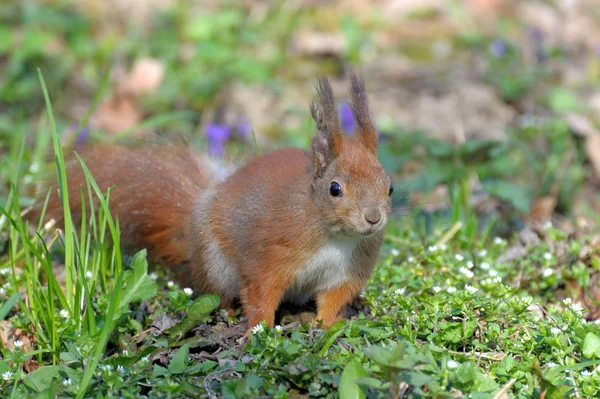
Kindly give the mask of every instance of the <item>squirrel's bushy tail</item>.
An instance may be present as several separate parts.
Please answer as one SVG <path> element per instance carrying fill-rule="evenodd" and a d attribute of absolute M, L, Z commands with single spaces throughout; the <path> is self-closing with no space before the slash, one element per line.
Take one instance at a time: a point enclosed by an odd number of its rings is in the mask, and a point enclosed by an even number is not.
<path fill-rule="evenodd" d="M 139 147 L 127 147 L 111 145 L 92 145 L 79 153 L 103 193 L 112 187 L 109 203 L 109 208 L 113 217 L 118 217 L 121 233 L 121 243 L 127 249 L 133 250 L 148 249 L 148 260 L 172 266 L 186 263 L 188 259 L 189 239 L 189 220 L 195 201 L 201 191 L 210 187 L 220 180 L 215 165 L 207 158 L 196 157 L 181 145 L 170 144 L 161 146 L 145 144 Z M 80 186 L 84 191 L 88 216 L 89 208 L 85 175 L 79 162 L 72 156 L 67 161 L 67 177 L 71 212 L 77 228 L 82 220 Z M 54 183 L 47 210 L 45 220 L 55 219 L 60 227 L 63 220 L 63 209 Z M 98 207 L 97 198 L 93 194 L 97 211 Z M 34 217 L 39 210 L 31 212 Z"/>

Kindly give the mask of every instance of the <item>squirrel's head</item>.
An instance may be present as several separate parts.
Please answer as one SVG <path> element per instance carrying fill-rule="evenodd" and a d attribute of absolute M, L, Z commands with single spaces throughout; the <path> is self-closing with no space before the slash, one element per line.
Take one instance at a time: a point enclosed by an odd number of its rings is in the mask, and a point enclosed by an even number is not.
<path fill-rule="evenodd" d="M 345 138 L 340 127 L 338 113 L 330 83 L 324 78 L 319 80 L 317 84 L 318 99 L 311 105 L 311 112 L 317 126 L 317 132 L 311 143 L 311 150 L 313 161 L 313 197 L 317 208 L 321 213 L 321 220 L 328 233 L 335 235 L 351 236 L 355 237 L 368 236 L 383 230 L 389 218 L 391 210 L 391 195 L 393 190 L 391 180 L 378 160 L 377 154 L 378 134 L 370 116 L 364 81 L 356 76 L 351 76 L 351 87 L 352 109 L 358 127 L 356 137 Z"/>

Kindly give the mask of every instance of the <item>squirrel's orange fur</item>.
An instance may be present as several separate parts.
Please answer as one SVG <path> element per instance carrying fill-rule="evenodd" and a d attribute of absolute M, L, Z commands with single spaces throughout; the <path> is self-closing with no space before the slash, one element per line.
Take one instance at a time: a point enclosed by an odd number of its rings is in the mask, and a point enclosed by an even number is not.
<path fill-rule="evenodd" d="M 259 155 L 223 180 L 216 178 L 208 159 L 193 157 L 184 147 L 174 146 L 133 148 L 92 146 L 81 154 L 102 191 L 114 185 L 110 200 L 110 211 L 119 218 L 123 245 L 132 249 L 147 248 L 150 259 L 176 268 L 181 285 L 192 286 L 197 294 L 216 293 L 221 295 L 222 304 L 228 306 L 239 297 L 250 328 L 263 320 L 272 327 L 276 309 L 282 300 L 302 302 L 314 295 L 317 305 L 317 317 L 326 328 L 338 320 L 345 305 L 357 296 L 371 274 L 380 250 L 384 228 L 390 213 L 390 180 L 377 159 L 377 133 L 370 118 L 364 83 L 353 75 L 351 82 L 352 104 L 358 127 L 357 137 L 344 139 L 339 123 L 337 110 L 331 88 L 326 79 L 320 80 L 317 86 L 318 98 L 310 108 L 318 130 L 311 143 L 311 150 L 282 149 Z M 73 164 L 68 169 L 69 195 L 72 212 L 77 217 L 80 213 L 80 185 L 85 186 L 85 177 L 80 167 Z M 58 195 L 53 195 L 47 215 L 59 220 L 61 210 Z"/>

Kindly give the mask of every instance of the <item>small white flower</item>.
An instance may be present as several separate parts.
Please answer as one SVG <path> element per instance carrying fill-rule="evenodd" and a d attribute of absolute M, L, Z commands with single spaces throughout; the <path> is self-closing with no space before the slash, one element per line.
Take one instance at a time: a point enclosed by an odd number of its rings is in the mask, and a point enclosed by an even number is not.
<path fill-rule="evenodd" d="M 464 256 L 460 254 L 456 254 L 455 257 L 455 258 L 457 261 L 461 261 L 464 260 Z"/>
<path fill-rule="evenodd" d="M 277 333 L 281 333 L 283 330 L 283 329 L 281 325 L 277 325 L 275 326 L 275 330 Z"/>
<path fill-rule="evenodd" d="M 168 288 L 173 288 L 174 286 L 174 282 L 172 281 L 168 281 L 168 282 L 167 284 Z"/>
<path fill-rule="evenodd" d="M 129 351 L 126 349 L 122 351 L 122 355 L 125 356 L 129 356 Z"/>
<path fill-rule="evenodd" d="M 443 251 L 445 251 L 447 249 L 447 245 L 444 243 L 445 244 L 441 244 L 439 248 Z"/>
<path fill-rule="evenodd" d="M 0 288 L 0 295 L 6 295 L 6 291 L 5 288 L 1 287 Z"/>
<path fill-rule="evenodd" d="M 476 254 L 480 257 L 483 257 L 487 255 L 487 250 L 483 249 L 481 250 Z"/>
<path fill-rule="evenodd" d="M 13 375 L 14 374 L 10 371 L 8 371 L 2 374 L 2 376 L 3 380 L 8 381 L 12 379 Z"/>
<path fill-rule="evenodd" d="M 429 252 L 436 252 L 438 250 L 437 246 L 433 245 L 431 246 L 429 246 L 428 249 Z"/>
<path fill-rule="evenodd" d="M 190 288 L 187 287 L 183 289 L 183 290 L 185 294 L 185 295 L 190 296 L 193 294 L 193 290 Z"/>
<path fill-rule="evenodd" d="M 562 300 L 563 304 L 568 305 L 570 305 L 572 303 L 572 299 L 570 298 L 566 298 Z"/>
<path fill-rule="evenodd" d="M 471 261 L 467 261 L 467 263 L 466 264 L 468 269 L 472 269 L 474 267 L 474 263 Z"/>
<path fill-rule="evenodd" d="M 434 285 L 433 290 L 435 293 L 438 293 L 443 289 L 439 286 L 435 286 Z"/>
<path fill-rule="evenodd" d="M 117 371 L 122 374 L 125 372 L 124 366 L 120 365 L 117 366 Z"/>
<path fill-rule="evenodd" d="M 582 312 L 584 308 L 580 303 L 574 303 L 570 305 L 571 310 L 572 310 L 577 313 L 582 313 Z"/>
<path fill-rule="evenodd" d="M 111 365 L 103 365 L 99 368 L 102 368 L 100 369 L 106 372 L 109 372 L 113 370 L 113 366 Z"/>
<path fill-rule="evenodd" d="M 476 288 L 471 285 L 466 285 L 465 287 L 465 291 L 466 290 L 471 294 L 475 294 L 478 290 L 478 288 Z"/>
<path fill-rule="evenodd" d="M 458 363 L 457 362 L 453 360 L 449 360 L 447 363 L 447 367 L 451 369 L 454 369 L 458 367 Z"/>
<path fill-rule="evenodd" d="M 464 267 L 462 267 L 458 270 L 467 277 L 469 278 L 473 278 L 474 277 L 474 273 L 468 269 Z"/>
<path fill-rule="evenodd" d="M 61 309 L 59 313 L 62 318 L 69 318 L 69 312 L 65 309 Z"/>
<path fill-rule="evenodd" d="M 562 331 L 561 329 L 556 327 L 552 327 L 550 331 L 551 331 L 552 334 L 556 335 L 561 333 Z"/>
<path fill-rule="evenodd" d="M 398 249 L 394 248 L 395 249 L 391 249 L 390 253 L 393 257 L 397 257 L 400 253 L 400 251 Z"/>
<path fill-rule="evenodd" d="M 148 362 L 149 362 L 149 357 L 147 356 L 145 356 L 140 359 L 140 360 L 145 363 Z"/>
<path fill-rule="evenodd" d="M 19 340 L 15 340 L 13 344 L 15 348 L 19 348 L 23 347 L 24 344 L 23 341 Z"/>
<path fill-rule="evenodd" d="M 547 252 L 543 255 L 544 259 L 548 260 L 552 259 L 552 257 L 551 253 Z"/>
<path fill-rule="evenodd" d="M 553 227 L 553 225 L 551 221 L 549 220 L 544 223 L 543 228 L 545 230 L 547 230 Z"/>
<path fill-rule="evenodd" d="M 70 378 L 66 378 L 62 383 L 64 387 L 72 385 L 72 380 Z"/>
<path fill-rule="evenodd" d="M 257 324 L 252 328 L 251 332 L 254 334 L 262 333 L 264 330 L 264 328 L 262 324 Z"/>
<path fill-rule="evenodd" d="M 495 277 L 498 276 L 498 272 L 494 269 L 490 269 L 492 270 L 489 270 L 489 274 L 491 277 Z"/>
<path fill-rule="evenodd" d="M 504 241 L 503 239 L 499 237 L 496 237 L 493 239 L 493 243 L 496 245 L 501 245 Z"/>
<path fill-rule="evenodd" d="M 156 280 L 158 278 L 158 274 L 154 272 L 153 272 L 149 274 L 149 278 L 153 280 Z"/>
<path fill-rule="evenodd" d="M 0 269 L 0 275 L 6 275 L 10 273 L 11 269 L 7 267 L 6 268 Z"/>
<path fill-rule="evenodd" d="M 553 269 L 549 268 L 545 268 L 547 269 L 544 269 L 542 274 L 544 278 L 550 277 L 553 273 Z"/>
<path fill-rule="evenodd" d="M 413 256 L 409 256 L 407 259 L 407 262 L 412 263 L 414 263 L 415 259 Z"/>
<path fill-rule="evenodd" d="M 492 281 L 497 284 L 502 282 L 502 278 L 498 276 L 497 276 L 493 278 Z"/>
<path fill-rule="evenodd" d="M 458 290 L 454 287 L 452 286 L 447 288 L 447 292 L 452 294 L 453 293 L 454 293 Z"/>
<path fill-rule="evenodd" d="M 580 374 L 584 377 L 588 377 L 592 375 L 592 372 L 591 372 L 587 370 L 582 370 Z"/>
<path fill-rule="evenodd" d="M 85 274 L 86 278 L 91 279 L 93 277 L 93 273 L 92 272 L 88 270 Z"/>
<path fill-rule="evenodd" d="M 394 291 L 394 293 L 397 295 L 403 295 L 405 292 L 405 288 L 399 288 Z"/>
<path fill-rule="evenodd" d="M 552 368 L 556 366 L 556 363 L 552 362 L 547 362 L 549 363 L 546 363 L 547 368 Z"/>
<path fill-rule="evenodd" d="M 481 264 L 479 265 L 482 270 L 489 270 L 490 266 L 490 264 L 486 262 L 481 262 Z"/>

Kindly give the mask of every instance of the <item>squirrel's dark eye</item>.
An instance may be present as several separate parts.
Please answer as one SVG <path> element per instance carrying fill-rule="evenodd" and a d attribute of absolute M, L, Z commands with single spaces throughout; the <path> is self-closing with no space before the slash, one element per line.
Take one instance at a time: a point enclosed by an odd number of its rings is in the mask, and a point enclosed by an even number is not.
<path fill-rule="evenodd" d="M 342 189 L 340 185 L 336 182 L 332 182 L 330 186 L 330 194 L 335 197 L 337 197 L 341 195 L 342 193 Z"/>
<path fill-rule="evenodd" d="M 390 184 L 389 191 L 388 195 L 390 196 L 392 195 L 394 190 L 393 185 Z"/>

